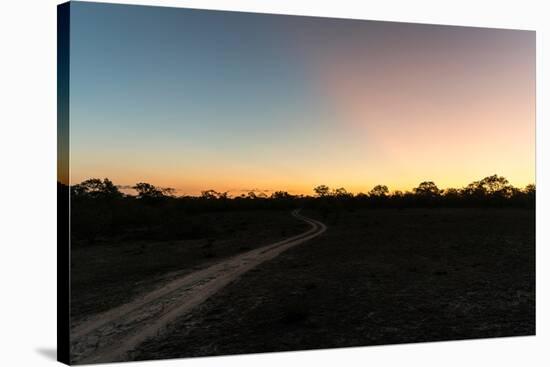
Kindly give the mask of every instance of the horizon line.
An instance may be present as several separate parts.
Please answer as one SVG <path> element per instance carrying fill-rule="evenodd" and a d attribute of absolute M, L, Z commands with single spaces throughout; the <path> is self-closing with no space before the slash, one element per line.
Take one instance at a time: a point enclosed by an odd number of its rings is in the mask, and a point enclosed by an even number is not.
<path fill-rule="evenodd" d="M 152 184 L 146 180 L 136 182 L 134 185 L 126 184 L 115 184 L 116 188 L 122 191 L 127 190 L 135 191 L 133 186 L 138 183 L 148 183 L 160 189 L 170 189 L 182 197 L 188 196 L 193 197 L 197 197 L 201 196 L 202 192 L 209 191 L 214 191 L 221 194 L 226 194 L 230 197 L 237 197 L 251 193 L 260 194 L 271 194 L 277 192 L 285 192 L 292 195 L 299 196 L 306 196 L 312 193 L 315 195 L 314 189 L 319 186 L 325 185 L 332 191 L 340 189 L 344 189 L 349 194 L 355 195 L 364 194 L 368 194 L 371 190 L 377 186 L 387 186 L 390 195 L 399 192 L 404 194 L 408 193 L 412 193 L 414 189 L 419 186 L 414 186 L 406 189 L 401 188 L 391 189 L 390 185 L 382 184 L 376 184 L 364 191 L 360 190 L 356 190 L 352 191 L 345 188 L 345 185 L 336 185 L 332 186 L 321 184 L 313 185 L 311 189 L 307 192 L 299 192 L 294 190 L 282 189 L 271 189 L 253 188 L 249 189 L 243 188 L 239 189 L 219 190 L 213 187 L 198 190 L 198 194 L 191 194 L 185 189 L 169 186 Z M 506 177 L 496 174 L 492 174 L 464 185 L 439 187 L 435 181 L 429 179 L 420 181 L 417 185 L 419 185 L 424 182 L 433 182 L 439 189 L 444 191 L 452 189 L 460 190 L 467 187 L 469 184 L 483 180 L 483 178 L 494 176 L 503 177 L 507 180 Z M 76 184 L 72 184 L 64 182 L 58 178 L 57 182 L 69 187 L 73 187 L 91 179 L 98 179 L 97 177 L 90 177 Z M 523 189 L 531 185 L 536 186 L 536 180 L 521 186 L 516 186 L 508 181 L 508 183 L 512 188 Z M 112 182 L 107 176 L 99 179 L 101 180 L 107 179 Z"/>

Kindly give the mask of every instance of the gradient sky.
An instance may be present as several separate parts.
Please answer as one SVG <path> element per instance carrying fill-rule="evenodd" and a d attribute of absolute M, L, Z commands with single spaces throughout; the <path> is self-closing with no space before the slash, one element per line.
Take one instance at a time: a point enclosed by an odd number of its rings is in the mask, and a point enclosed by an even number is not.
<path fill-rule="evenodd" d="M 107 177 L 122 186 L 141 182 L 176 188 L 179 194 L 196 194 L 210 188 L 235 194 L 254 189 L 311 193 L 314 186 L 322 184 L 365 193 L 376 184 L 386 184 L 392 189 L 409 190 L 423 180 L 432 180 L 441 187 L 459 187 L 496 172 L 518 187 L 535 181 L 535 32 L 259 14 L 72 2 L 71 9 L 70 130 L 71 184 L 92 177 Z"/>

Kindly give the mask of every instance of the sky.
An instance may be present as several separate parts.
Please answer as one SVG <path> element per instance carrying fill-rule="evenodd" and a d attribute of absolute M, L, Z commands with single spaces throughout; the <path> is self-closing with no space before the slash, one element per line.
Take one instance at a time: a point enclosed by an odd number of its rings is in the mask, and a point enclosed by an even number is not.
<path fill-rule="evenodd" d="M 535 181 L 535 32 L 527 31 L 443 26 L 139 6 L 71 2 L 70 65 L 70 181 L 73 185 L 91 177 L 108 178 L 120 186 L 144 182 L 177 189 L 178 194 L 195 195 L 209 188 L 235 195 L 253 190 L 284 190 L 296 194 L 312 194 L 312 187 L 322 184 L 355 192 L 368 192 L 375 184 L 385 184 L 392 190 L 409 190 L 426 180 L 434 181 L 440 188 L 460 187 L 494 173 L 505 176 L 515 186 L 522 187 Z"/>

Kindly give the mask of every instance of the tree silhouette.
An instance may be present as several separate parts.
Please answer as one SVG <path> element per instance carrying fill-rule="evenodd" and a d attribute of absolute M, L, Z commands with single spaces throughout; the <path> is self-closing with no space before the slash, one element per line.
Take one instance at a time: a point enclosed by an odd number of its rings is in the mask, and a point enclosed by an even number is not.
<path fill-rule="evenodd" d="M 106 178 L 103 180 L 94 178 L 83 181 L 79 184 L 72 186 L 71 189 L 72 195 L 76 198 L 82 197 L 86 197 L 94 199 L 113 199 L 122 197 L 122 195 L 117 187 L 110 180 Z"/>
<path fill-rule="evenodd" d="M 449 188 L 442 191 L 443 194 L 446 198 L 459 199 L 461 195 L 461 190 L 453 188 Z"/>
<path fill-rule="evenodd" d="M 161 188 L 162 193 L 164 196 L 168 196 L 172 197 L 175 196 L 176 190 L 173 188 L 169 188 L 170 187 L 166 188 Z"/>
<path fill-rule="evenodd" d="M 534 184 L 530 184 L 526 186 L 523 191 L 526 197 L 527 205 L 530 206 L 535 206 L 536 188 Z"/>
<path fill-rule="evenodd" d="M 164 193 L 162 189 L 158 188 L 151 184 L 147 183 L 137 183 L 136 185 L 132 187 L 137 193 L 137 198 L 140 199 L 156 199 L 164 197 Z"/>
<path fill-rule="evenodd" d="M 369 192 L 369 196 L 376 197 L 385 197 L 389 194 L 389 190 L 387 186 L 383 185 L 377 185 Z"/>
<path fill-rule="evenodd" d="M 91 178 L 69 188 L 71 193 L 72 233 L 77 240 L 85 240 L 89 243 L 94 243 L 98 238 L 126 230 L 130 233 L 139 233 L 143 231 L 152 236 L 158 236 L 162 233 L 174 235 L 195 232 L 182 225 L 189 215 L 211 211 L 291 209 L 300 207 L 316 210 L 333 224 L 337 223 L 341 211 L 362 208 L 452 207 L 502 207 L 535 208 L 536 186 L 531 184 L 522 189 L 515 188 L 502 176 L 492 175 L 473 182 L 462 188 L 448 188 L 442 191 L 431 181 L 424 181 L 411 191 L 393 191 L 391 195 L 386 185 L 376 185 L 366 194 L 361 193 L 354 195 L 342 187 L 332 190 L 326 185 L 319 185 L 313 189 L 315 196 L 292 195 L 285 191 L 274 191 L 269 197 L 262 192 L 252 192 L 235 197 L 229 197 L 227 192 L 218 192 L 214 190 L 201 191 L 200 197 L 192 196 L 177 196 L 174 189 L 157 187 L 152 184 L 141 182 L 131 187 L 136 191 L 136 195 L 123 195 L 115 184 L 108 179 Z"/>
<path fill-rule="evenodd" d="M 488 195 L 507 197 L 511 196 L 513 188 L 509 183 L 507 179 L 501 176 L 496 175 L 489 176 L 481 180 L 480 183 L 481 186 Z"/>
<path fill-rule="evenodd" d="M 271 198 L 274 199 L 278 200 L 283 199 L 289 199 L 293 198 L 293 195 L 290 195 L 288 192 L 284 191 L 276 191 L 271 194 Z"/>
<path fill-rule="evenodd" d="M 436 197 L 440 195 L 441 194 L 441 190 L 437 187 L 435 183 L 431 181 L 425 181 L 420 183 L 418 187 L 414 188 L 413 191 L 416 195 L 423 197 Z"/>
<path fill-rule="evenodd" d="M 536 190 L 536 186 L 533 184 L 528 184 L 524 189 L 523 191 L 528 194 L 535 194 Z"/>
<path fill-rule="evenodd" d="M 398 198 L 402 198 L 404 195 L 403 191 L 399 190 L 394 190 L 391 195 L 393 197 Z"/>
<path fill-rule="evenodd" d="M 117 187 L 107 178 L 103 179 L 91 178 L 71 187 L 71 209 L 72 213 L 71 220 L 72 230 L 83 238 L 87 239 L 89 244 L 93 244 L 98 236 L 112 229 L 115 208 L 118 208 L 123 196 Z"/>
<path fill-rule="evenodd" d="M 219 198 L 221 194 L 218 192 L 212 189 L 208 189 L 210 190 L 201 191 L 201 198 L 210 200 Z M 227 193 L 225 193 L 226 195 L 227 197 Z"/>
<path fill-rule="evenodd" d="M 337 198 L 353 197 L 351 196 L 354 196 L 350 193 L 348 193 L 346 189 L 342 187 L 334 190 L 333 189 L 332 195 Z"/>
<path fill-rule="evenodd" d="M 319 198 L 320 197 L 325 197 L 329 195 L 330 193 L 330 189 L 328 186 L 324 185 L 320 185 L 316 187 L 313 190 Z"/>
<path fill-rule="evenodd" d="M 507 179 L 501 176 L 496 175 L 488 176 L 479 181 L 475 181 L 471 183 L 463 189 L 464 194 L 473 196 L 482 197 L 509 197 L 513 194 L 514 188 L 509 183 Z"/>

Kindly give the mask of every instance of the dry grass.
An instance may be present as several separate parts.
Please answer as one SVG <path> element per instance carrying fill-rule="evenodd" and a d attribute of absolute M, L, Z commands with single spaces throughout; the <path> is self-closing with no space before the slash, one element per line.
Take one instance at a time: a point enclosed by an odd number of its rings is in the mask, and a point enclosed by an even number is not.
<path fill-rule="evenodd" d="M 199 308 L 173 325 L 169 333 L 144 343 L 134 359 L 147 359 L 277 351 L 473 338 L 531 335 L 535 333 L 535 238 L 534 211 L 519 209 L 432 209 L 396 210 L 366 210 L 340 213 L 338 221 L 328 218 L 327 223 L 334 223 L 323 236 L 289 251 L 245 276 L 216 295 Z M 303 213 L 314 217 L 316 213 Z"/>
<path fill-rule="evenodd" d="M 262 246 L 301 232 L 307 229 L 307 225 L 295 219 L 286 211 L 249 211 L 247 212 L 229 212 L 202 214 L 194 220 L 203 224 L 209 223 L 211 230 L 204 233 L 211 233 L 198 239 L 154 241 L 136 238 L 127 240 L 105 238 L 94 246 L 78 246 L 73 248 L 71 255 L 72 271 L 71 318 L 76 320 L 90 314 L 101 312 L 126 302 L 136 295 L 151 290 L 164 281 L 168 281 L 175 275 L 181 275 L 238 253 Z"/>

